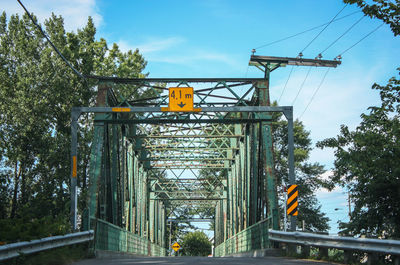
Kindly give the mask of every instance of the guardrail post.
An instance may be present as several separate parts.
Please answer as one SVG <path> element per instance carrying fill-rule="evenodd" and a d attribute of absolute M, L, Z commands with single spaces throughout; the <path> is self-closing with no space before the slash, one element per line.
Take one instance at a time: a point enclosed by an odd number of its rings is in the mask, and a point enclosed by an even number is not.
<path fill-rule="evenodd" d="M 344 264 L 350 264 L 352 262 L 353 258 L 353 252 L 349 250 L 344 250 Z"/>
<path fill-rule="evenodd" d="M 394 265 L 400 265 L 400 256 L 392 256 L 393 261 Z"/>
<path fill-rule="evenodd" d="M 368 257 L 367 264 L 369 265 L 373 265 L 377 264 L 378 260 L 378 254 L 376 253 L 368 253 Z"/>
<path fill-rule="evenodd" d="M 288 242 L 286 249 L 286 254 L 289 256 L 293 256 L 297 254 L 297 245 L 289 243 Z"/>
<path fill-rule="evenodd" d="M 329 249 L 327 248 L 319 247 L 318 255 L 318 259 L 328 258 L 329 254 L 328 255 L 329 251 L 328 253 Z"/>
<path fill-rule="evenodd" d="M 305 257 L 309 257 L 310 255 L 310 246 L 308 245 L 302 245 L 301 248 L 302 255 Z"/>

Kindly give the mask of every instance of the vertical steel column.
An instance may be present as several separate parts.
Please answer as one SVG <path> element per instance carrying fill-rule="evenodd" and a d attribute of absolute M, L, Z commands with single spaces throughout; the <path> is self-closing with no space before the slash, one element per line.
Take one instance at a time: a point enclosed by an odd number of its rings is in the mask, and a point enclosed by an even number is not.
<path fill-rule="evenodd" d="M 104 136 L 104 123 L 95 122 L 94 127 L 94 133 L 92 145 L 91 150 L 89 170 L 88 200 L 88 209 L 89 213 L 88 215 L 89 219 L 99 217 L 97 212 L 98 208 L 98 204 L 100 183 L 102 171 L 103 152 Z M 99 115 L 95 115 L 95 119 L 103 119 L 103 115 L 101 114 Z"/>
<path fill-rule="evenodd" d="M 71 196 L 70 215 L 71 221 L 72 231 L 76 231 L 77 229 L 77 162 L 77 122 L 80 115 L 80 112 L 76 111 L 72 111 L 71 116 Z"/>
<path fill-rule="evenodd" d="M 251 148 L 250 141 L 251 143 L 250 129 L 249 125 L 246 125 L 246 131 L 245 129 L 246 135 L 245 140 L 246 142 L 245 147 L 246 161 L 245 159 L 246 165 L 246 173 L 245 171 L 246 179 L 246 213 L 247 211 L 246 218 L 245 226 L 246 228 L 250 226 L 251 214 L 251 193 L 252 195 L 251 188 Z"/>
<path fill-rule="evenodd" d="M 264 189 L 266 193 L 267 211 L 267 216 L 272 213 L 272 229 L 279 230 L 278 202 L 276 188 L 276 180 L 274 172 L 273 143 L 271 123 L 262 122 L 261 134 L 263 145 L 262 144 L 263 153 L 262 157 L 264 162 L 264 173 L 266 177 L 266 189 Z M 265 82 L 258 82 L 257 85 L 259 89 L 260 105 L 263 106 L 270 106 L 269 84 L 270 72 L 268 67 L 265 68 Z M 262 116 L 264 118 L 273 118 L 269 113 L 263 113 Z"/>
<path fill-rule="evenodd" d="M 114 225 L 119 225 L 118 206 L 117 194 L 118 192 L 117 178 L 118 174 L 118 164 L 119 162 L 117 158 L 118 154 L 116 153 L 120 150 L 117 149 L 118 141 L 118 133 L 117 128 L 115 124 L 114 123 L 111 127 L 112 138 L 111 143 L 112 141 L 111 152 L 111 163 L 112 163 L 110 171 L 111 196 L 112 217 L 111 219 Z M 113 119 L 115 119 L 117 115 L 113 114 Z"/>
<path fill-rule="evenodd" d="M 220 227 L 222 223 L 222 221 L 220 217 L 221 206 L 221 201 L 218 201 L 216 204 L 215 210 L 215 214 L 214 221 L 215 219 L 214 232 L 214 241 L 216 245 L 218 245 L 220 241 L 221 236 L 220 231 L 221 230 Z"/>
<path fill-rule="evenodd" d="M 288 121 L 288 149 L 289 155 L 288 153 L 289 173 L 289 184 L 295 184 L 295 180 L 294 159 L 294 147 L 293 118 L 293 108 L 291 108 L 284 113 Z M 290 227 L 292 231 L 296 231 L 297 217 L 295 216 L 291 216 L 290 221 Z"/>
<path fill-rule="evenodd" d="M 245 148 L 244 139 L 239 140 L 239 159 L 240 163 L 239 180 L 240 180 L 239 184 L 239 188 L 240 200 L 239 199 L 240 204 L 239 206 L 241 215 L 240 218 L 240 231 L 241 231 L 246 228 L 246 224 L 245 224 L 247 212 L 246 206 L 245 191 L 246 176 L 245 165 Z"/>
<path fill-rule="evenodd" d="M 161 232 L 160 237 L 161 246 L 165 248 L 165 236 L 166 228 L 166 224 L 165 219 L 166 221 L 165 212 L 166 214 L 164 203 L 162 204 L 161 215 Z"/>
<path fill-rule="evenodd" d="M 133 163 L 134 165 L 133 159 L 132 144 L 127 145 L 127 156 L 126 154 L 127 162 L 127 189 L 128 195 L 127 193 L 128 199 L 128 207 L 129 207 L 128 211 L 128 215 L 126 219 L 126 227 L 128 231 L 133 232 L 132 222 L 133 212 L 132 203 L 133 205 L 132 186 L 133 186 L 132 181 L 134 169 Z"/>
<path fill-rule="evenodd" d="M 149 238 L 152 243 L 156 242 L 155 241 L 155 227 L 156 229 L 155 222 L 155 204 L 156 204 L 154 199 L 151 199 L 155 197 L 153 192 L 150 193 L 149 212 Z"/>
<path fill-rule="evenodd" d="M 228 181 L 224 180 L 223 181 L 225 188 L 225 189 L 223 192 L 224 197 L 222 205 L 222 207 L 223 217 L 222 215 L 224 227 L 223 228 L 223 241 L 227 240 L 229 238 L 228 227 L 228 219 L 227 221 L 228 213 L 228 189 L 227 182 Z"/>
<path fill-rule="evenodd" d="M 229 220 L 228 225 L 229 223 L 228 230 L 228 237 L 231 237 L 233 234 L 234 236 L 234 228 L 233 230 L 234 224 L 234 217 L 233 212 L 234 214 L 233 195 L 233 187 L 234 183 L 233 182 L 232 171 L 233 165 L 231 161 L 231 168 L 232 169 L 228 170 L 228 205 L 229 209 L 228 210 L 229 215 Z"/>
<path fill-rule="evenodd" d="M 94 131 L 90 157 L 89 172 L 88 197 L 88 219 L 87 221 L 90 225 L 90 218 L 95 218 L 99 217 L 98 209 L 100 204 L 101 196 L 103 195 L 100 190 L 102 185 L 104 175 L 103 164 L 104 154 L 105 126 L 104 122 L 96 122 L 96 120 L 101 120 L 105 119 L 106 115 L 98 113 L 94 115 L 95 124 L 94 122 Z M 96 100 L 96 107 L 102 107 L 106 106 L 106 101 L 108 90 L 110 89 L 110 85 L 106 83 L 100 83 L 98 86 L 98 90 Z M 87 229 L 91 229 L 89 224 Z"/>
<path fill-rule="evenodd" d="M 258 159 L 257 130 L 258 124 L 254 123 L 251 126 L 251 163 L 252 161 L 251 168 L 251 180 L 252 178 L 250 190 L 252 191 L 251 194 L 251 221 L 250 225 L 252 225 L 259 221 L 257 217 L 258 217 L 259 210 L 258 205 L 258 177 L 259 173 L 258 166 Z"/>
<path fill-rule="evenodd" d="M 235 159 L 235 172 L 234 177 L 235 175 L 235 181 L 234 185 L 235 189 L 235 220 L 237 220 L 235 224 L 236 224 L 235 229 L 235 234 L 241 231 L 240 226 L 241 228 L 241 217 L 240 198 L 240 190 L 239 192 L 240 184 L 240 158 L 238 154 L 236 152 Z"/>

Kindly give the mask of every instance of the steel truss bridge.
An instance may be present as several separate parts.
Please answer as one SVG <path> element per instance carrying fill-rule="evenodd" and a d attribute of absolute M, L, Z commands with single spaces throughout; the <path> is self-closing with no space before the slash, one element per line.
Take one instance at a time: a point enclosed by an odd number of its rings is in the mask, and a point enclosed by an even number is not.
<path fill-rule="evenodd" d="M 295 58 L 252 56 L 249 63 L 263 71 L 264 78 L 148 78 L 144 79 L 105 77 L 91 77 L 99 80 L 96 107 L 81 107 L 72 109 L 71 178 L 71 220 L 74 231 L 78 229 L 77 194 L 77 157 L 79 153 L 78 134 L 81 114 L 94 115 L 94 126 L 90 160 L 87 207 L 82 214 L 82 230 L 95 230 L 94 246 L 96 250 L 129 252 L 147 255 L 165 255 L 168 246 L 167 222 L 198 220 L 201 213 L 209 213 L 205 218 L 214 221 L 214 237 L 218 255 L 269 247 L 268 228 L 279 230 L 278 202 L 274 169 L 272 128 L 273 114 L 280 111 L 288 120 L 289 174 L 290 184 L 294 184 L 293 129 L 293 106 L 272 107 L 269 92 L 270 72 L 285 65 L 307 65 L 336 67 L 340 61 L 314 60 Z M 165 110 L 168 106 L 168 87 L 194 87 L 194 112 L 170 112 Z M 131 95 L 119 93 L 128 87 L 135 92 Z M 180 216 L 181 211 L 190 210 L 193 216 Z M 151 91 L 152 96 L 136 97 L 145 91 Z M 296 218 L 291 216 L 291 228 L 295 229 Z"/>

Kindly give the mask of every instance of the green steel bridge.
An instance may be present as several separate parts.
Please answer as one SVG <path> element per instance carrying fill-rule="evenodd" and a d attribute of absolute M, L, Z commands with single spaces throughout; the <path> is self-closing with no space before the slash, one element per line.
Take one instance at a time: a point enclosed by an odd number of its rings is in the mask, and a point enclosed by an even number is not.
<path fill-rule="evenodd" d="M 280 230 L 276 181 L 274 174 L 273 146 L 271 125 L 274 111 L 282 113 L 288 121 L 289 173 L 290 184 L 295 184 L 293 148 L 293 106 L 272 107 L 269 90 L 270 72 L 285 65 L 336 67 L 340 62 L 334 61 L 258 56 L 252 56 L 249 63 L 263 71 L 263 78 L 162 78 L 130 79 L 111 77 L 90 77 L 99 80 L 96 107 L 77 107 L 72 109 L 71 178 L 71 219 L 73 230 L 78 230 L 78 216 L 81 216 L 81 230 L 95 230 L 94 250 L 99 251 L 125 252 L 151 256 L 164 256 L 170 245 L 168 231 L 169 224 L 174 221 L 188 221 L 198 219 L 202 212 L 210 213 L 214 229 L 215 255 L 219 256 L 271 247 L 268 237 L 268 229 Z M 78 188 L 77 159 L 79 152 L 78 132 L 80 125 L 79 118 L 83 114 L 94 115 L 94 130 L 91 148 L 87 207 L 81 215 L 77 211 Z M 182 112 L 169 111 L 169 87 L 193 87 L 194 110 Z M 133 89 L 135 95 L 146 90 L 153 92 L 151 97 L 139 98 L 116 93 L 129 86 Z M 194 215 L 188 218 L 179 214 L 189 209 Z M 291 215 L 291 230 L 295 229 L 296 217 Z"/>

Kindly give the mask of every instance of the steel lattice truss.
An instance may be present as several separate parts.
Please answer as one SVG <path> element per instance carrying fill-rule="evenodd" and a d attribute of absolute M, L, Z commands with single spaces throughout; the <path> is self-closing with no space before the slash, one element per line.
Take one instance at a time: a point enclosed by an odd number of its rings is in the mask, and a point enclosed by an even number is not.
<path fill-rule="evenodd" d="M 128 231 L 162 246 L 166 246 L 166 223 L 168 219 L 176 221 L 185 220 L 213 219 L 215 243 L 219 244 L 254 224 L 267 218 L 272 229 L 279 229 L 279 219 L 274 166 L 272 132 L 272 112 L 282 112 L 288 122 L 288 160 L 290 185 L 294 183 L 293 107 L 270 107 L 269 84 L 270 72 L 285 65 L 301 65 L 325 67 L 335 67 L 341 62 L 298 58 L 252 56 L 249 64 L 263 70 L 264 78 L 127 78 L 86 76 L 99 81 L 96 107 L 77 107 L 72 109 L 71 134 L 71 217 L 73 230 L 77 229 L 78 172 L 87 170 L 78 171 L 78 128 L 80 115 L 84 113 L 94 113 L 94 126 L 88 174 L 89 180 L 87 206 L 82 214 L 83 229 L 93 229 L 97 219 Z M 187 112 L 170 112 L 168 106 L 169 96 L 168 92 L 170 87 L 193 87 L 194 109 Z M 293 217 L 291 223 L 294 228 L 297 220 Z"/>
<path fill-rule="evenodd" d="M 226 124 L 219 125 L 213 124 L 206 125 L 190 124 L 179 124 L 178 126 L 174 125 L 157 125 L 153 126 L 149 129 L 143 126 L 138 126 L 137 138 L 143 138 L 141 147 L 147 151 L 144 161 L 150 161 L 151 168 L 166 169 L 185 169 L 224 168 L 228 166 L 227 162 L 233 159 L 232 155 L 228 156 L 228 151 L 231 151 L 235 148 L 230 145 L 230 138 L 239 138 L 244 136 L 242 133 L 234 134 L 234 126 Z"/>
<path fill-rule="evenodd" d="M 97 196 L 89 200 L 89 213 L 93 216 L 125 228 L 130 231 L 149 238 L 152 242 L 166 244 L 164 239 L 166 217 L 176 220 L 193 220 L 214 218 L 216 241 L 221 242 L 248 226 L 270 215 L 269 211 L 277 208 L 275 188 L 268 188 L 267 179 L 273 180 L 272 168 L 271 129 L 268 125 L 271 120 L 271 111 L 290 112 L 292 108 L 276 107 L 269 107 L 268 79 L 203 80 L 159 80 L 155 82 L 139 80 L 131 80 L 125 84 L 115 84 L 111 88 L 107 83 L 99 86 L 99 108 L 78 108 L 77 112 L 95 112 L 95 136 L 93 144 L 92 159 L 91 183 L 99 183 L 91 187 L 90 194 Z M 197 112 L 182 113 L 162 111 L 167 105 L 167 87 L 190 86 L 194 87 L 194 106 L 202 109 Z M 129 95 L 122 98 L 118 91 L 122 91 L 127 86 L 134 86 L 137 91 L 152 91 L 153 97 L 134 99 Z"/>

